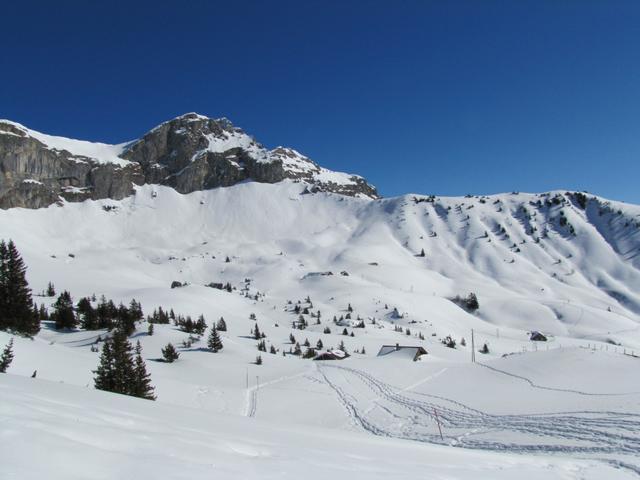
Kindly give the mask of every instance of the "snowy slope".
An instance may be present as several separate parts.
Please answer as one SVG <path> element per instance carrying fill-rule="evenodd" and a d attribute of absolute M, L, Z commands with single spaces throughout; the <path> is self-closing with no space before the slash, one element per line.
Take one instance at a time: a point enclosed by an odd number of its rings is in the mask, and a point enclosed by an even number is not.
<path fill-rule="evenodd" d="M 304 185 L 287 181 L 276 184 L 248 183 L 185 195 L 167 187 L 145 186 L 123 201 L 89 201 L 37 210 L 15 209 L 0 211 L 1 236 L 15 240 L 29 267 L 28 280 L 38 293 L 52 280 L 59 291 L 69 289 L 75 299 L 95 293 L 126 302 L 135 297 L 149 314 L 158 305 L 195 316 L 203 313 L 210 325 L 223 315 L 229 327 L 221 354 L 203 351 L 204 341 L 183 349 L 175 365 L 156 361 L 168 340 L 178 345 L 189 336 L 170 325 L 157 325 L 155 334 L 147 337 L 144 323 L 133 338 L 141 341 L 162 409 L 184 407 L 214 414 L 256 417 L 268 429 L 307 428 L 321 436 L 319 428 L 331 429 L 338 447 L 346 431 L 445 445 L 446 455 L 470 455 L 452 447 L 520 453 L 503 461 L 512 466 L 528 461 L 533 479 L 541 462 L 600 462 L 588 474 L 600 479 L 640 469 L 640 383 L 636 373 L 640 348 L 639 207 L 590 196 L 583 209 L 572 194 L 508 194 L 473 198 L 433 198 L 413 195 L 381 200 L 304 193 Z M 89 387 L 99 354 L 89 351 L 100 332 L 57 332 L 47 325 L 34 340 L 17 338 L 11 374 L 27 376 L 37 369 L 38 378 Z M 319 338 L 327 349 L 345 341 L 350 359 L 321 364 L 289 355 L 289 334 L 315 345 Z M 322 321 L 302 331 L 291 329 L 292 305 L 309 295 Z M 421 345 L 430 353 L 414 363 L 405 358 L 375 357 L 381 345 Z M 264 365 L 254 365 L 256 342 L 248 335 L 256 322 L 248 318 L 252 312 L 278 354 L 262 353 Z M 481 309 L 470 315 L 448 299 L 476 292 Z M 497 479 L 495 454 L 478 453 L 479 475 Z M 487 342 L 491 353 L 477 356 L 482 365 L 469 363 L 471 328 L 477 347 Z M 581 467 L 551 467 L 552 476 L 572 478 L 587 474 Z M 16 405 L 29 395 L 27 384 L 10 384 Z M 549 343 L 530 343 L 528 333 L 536 329 L 549 335 Z M 353 320 L 335 326 L 331 319 L 345 315 L 348 303 L 353 306 Z M 229 282 L 237 289 L 230 293 L 204 286 L 211 282 Z M 458 341 L 457 349 L 446 348 L 439 341 L 448 334 Z M 390 456 L 379 470 L 390 468 L 407 473 Z M 470 471 L 436 472 L 463 479 Z M 417 444 L 403 443 L 415 461 Z M 351 328 L 358 316 L 365 320 L 366 328 Z M 189 283 L 186 287 L 169 289 L 173 280 Z M 391 450 L 398 440 L 379 440 Z M 0 346 L 8 341 L 10 335 L 0 332 Z M 36 302 L 50 304 L 54 299 L 35 297 Z M 440 438 L 435 415 L 444 429 Z M 340 335 L 345 326 L 354 337 Z M 614 473 L 603 465 L 619 466 Z"/>
<path fill-rule="evenodd" d="M 3 374 L 0 383 L 3 448 L 0 454 L 3 466 L 3 479 L 29 479 L 180 478 L 198 479 L 221 478 L 298 478 L 319 479 L 338 477 L 358 479 L 407 478 L 413 476 L 435 478 L 509 479 L 516 475 L 529 479 L 561 478 L 565 479 L 632 478 L 632 474 L 596 462 L 545 458 L 528 458 L 450 449 L 319 429 L 275 426 L 267 422 L 219 415 L 205 415 L 200 411 L 112 395 L 96 391 Z"/>

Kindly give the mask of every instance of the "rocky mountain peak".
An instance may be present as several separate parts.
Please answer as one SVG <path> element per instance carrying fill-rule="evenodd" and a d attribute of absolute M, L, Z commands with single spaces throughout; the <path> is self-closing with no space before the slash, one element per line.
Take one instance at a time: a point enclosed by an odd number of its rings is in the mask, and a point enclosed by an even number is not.
<path fill-rule="evenodd" d="M 39 208 L 61 200 L 74 201 L 104 198 L 120 199 L 134 193 L 134 185 L 151 184 L 168 185 L 183 193 L 231 185 L 247 180 L 268 183 L 275 183 L 288 179 L 308 184 L 308 192 L 331 192 L 345 195 L 378 198 L 376 190 L 361 177 L 327 170 L 293 149 L 280 146 L 270 151 L 226 118 L 214 119 L 191 112 L 162 123 L 136 141 L 115 145 L 88 142 L 41 134 L 13 122 L 0 120 L 0 208 L 22 207 Z"/>

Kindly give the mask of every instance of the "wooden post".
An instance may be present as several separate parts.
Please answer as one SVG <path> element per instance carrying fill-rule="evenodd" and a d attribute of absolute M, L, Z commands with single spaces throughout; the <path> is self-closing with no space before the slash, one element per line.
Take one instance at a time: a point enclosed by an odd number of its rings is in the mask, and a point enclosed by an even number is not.
<path fill-rule="evenodd" d="M 437 411 L 434 406 L 434 411 L 435 417 L 438 427 L 441 439 L 441 441 L 443 441 L 443 437 L 440 423 Z"/>
<path fill-rule="evenodd" d="M 472 363 L 475 363 L 475 346 L 474 335 L 474 331 L 475 330 L 471 329 L 471 359 Z"/>

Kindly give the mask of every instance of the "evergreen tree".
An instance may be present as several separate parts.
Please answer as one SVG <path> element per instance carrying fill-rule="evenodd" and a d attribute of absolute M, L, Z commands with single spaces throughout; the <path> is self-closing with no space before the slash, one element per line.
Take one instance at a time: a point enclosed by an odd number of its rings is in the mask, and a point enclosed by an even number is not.
<path fill-rule="evenodd" d="M 219 331 L 227 331 L 227 326 L 225 321 L 223 317 L 222 318 L 221 316 L 216 325 L 216 329 Z"/>
<path fill-rule="evenodd" d="M 194 332 L 198 335 L 202 335 L 205 331 L 207 327 L 205 319 L 203 315 L 201 314 L 198 318 L 194 326 Z"/>
<path fill-rule="evenodd" d="M 320 338 L 317 342 L 316 346 L 317 350 L 321 350 L 323 347 L 323 343 L 321 339 Z"/>
<path fill-rule="evenodd" d="M 62 329 L 71 329 L 76 327 L 77 323 L 77 319 L 74 310 L 72 299 L 70 293 L 67 291 L 63 291 L 53 305 L 54 311 L 51 315 L 51 319 L 55 322 L 55 328 L 59 330 Z"/>
<path fill-rule="evenodd" d="M 13 350 L 13 337 L 9 342 L 4 349 L 2 354 L 0 357 L 0 373 L 5 373 L 10 365 L 14 357 Z"/>
<path fill-rule="evenodd" d="M 129 314 L 133 321 L 136 322 L 142 321 L 144 319 L 144 315 L 143 313 L 141 304 L 139 303 L 134 299 L 132 299 L 129 306 Z"/>
<path fill-rule="evenodd" d="M 147 332 L 149 336 L 152 336 L 154 332 L 154 328 L 153 323 L 149 323 L 149 324 Z"/>
<path fill-rule="evenodd" d="M 123 332 L 128 336 L 134 333 L 136 328 L 135 324 L 138 313 L 135 311 L 133 312 L 128 308 L 121 303 L 120 303 L 116 311 L 117 328 Z"/>
<path fill-rule="evenodd" d="M 112 345 L 114 341 L 110 339 L 104 343 L 98 367 L 94 372 L 95 374 L 94 381 L 94 385 L 96 389 L 118 393 L 123 393 L 116 390 L 115 379 L 115 370 L 116 368 Z"/>
<path fill-rule="evenodd" d="M 218 336 L 217 328 L 213 327 L 209 336 L 207 345 L 210 350 L 215 353 L 223 349 L 223 344 L 219 335 Z"/>
<path fill-rule="evenodd" d="M 80 321 L 80 325 L 82 329 L 89 330 L 94 330 L 98 328 L 98 316 L 96 310 L 92 306 L 90 298 L 84 297 L 79 300 L 77 304 L 77 311 Z"/>
<path fill-rule="evenodd" d="M 261 337 L 261 333 L 258 327 L 258 324 L 256 323 L 253 331 L 254 339 L 259 340 Z"/>
<path fill-rule="evenodd" d="M 302 354 L 301 348 L 299 343 L 296 343 L 294 349 L 293 354 L 299 356 Z"/>
<path fill-rule="evenodd" d="M 54 286 L 52 282 L 49 282 L 47 287 L 46 294 L 49 297 L 54 297 L 56 293 L 55 290 Z"/>
<path fill-rule="evenodd" d="M 276 354 L 277 352 L 276 347 L 275 349 L 274 345 L 271 345 L 270 348 L 270 353 L 272 354 Z"/>
<path fill-rule="evenodd" d="M 0 329 L 5 330 L 10 329 L 22 334 L 31 336 L 36 334 L 40 328 L 38 316 L 34 314 L 31 293 L 26 277 L 26 266 L 14 243 L 10 240 L 8 244 L 3 241 L 0 242 Z"/>
<path fill-rule="evenodd" d="M 262 365 L 262 359 L 261 355 L 258 355 L 256 358 L 255 364 L 258 365 Z"/>
<path fill-rule="evenodd" d="M 151 400 L 155 400 L 156 398 L 154 394 L 154 388 L 151 384 L 150 374 L 146 371 L 146 365 L 142 357 L 142 348 L 139 341 L 138 341 L 135 348 L 134 375 L 133 388 L 130 395 L 140 398 Z"/>
<path fill-rule="evenodd" d="M 45 321 L 50 319 L 49 318 L 48 312 L 44 304 L 41 304 L 39 308 L 38 316 L 41 321 Z"/>

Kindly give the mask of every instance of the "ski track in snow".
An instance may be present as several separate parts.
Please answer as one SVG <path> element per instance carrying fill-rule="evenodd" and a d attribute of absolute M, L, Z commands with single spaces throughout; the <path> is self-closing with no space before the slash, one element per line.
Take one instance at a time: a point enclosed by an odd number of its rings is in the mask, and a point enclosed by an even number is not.
<path fill-rule="evenodd" d="M 255 417 L 258 400 L 258 391 L 272 385 L 297 378 L 306 376 L 308 372 L 303 372 L 292 375 L 284 376 L 252 386 L 247 389 L 246 394 L 245 417 Z"/>
<path fill-rule="evenodd" d="M 536 384 L 531 380 L 525 377 L 515 374 L 478 362 L 476 364 L 497 373 L 506 375 L 526 382 L 533 388 L 544 390 L 568 393 L 587 396 L 617 396 L 636 395 L 640 393 L 640 392 L 612 393 L 605 393 L 587 392 L 578 390 L 544 386 Z"/>
<path fill-rule="evenodd" d="M 397 389 L 365 372 L 351 368 L 333 365 L 323 365 L 318 369 L 326 382 L 335 392 L 355 424 L 375 435 L 477 449 L 523 453 L 596 454 L 613 456 L 602 460 L 639 473 L 640 468 L 622 459 L 636 458 L 640 453 L 640 414 L 605 411 L 562 412 L 541 414 L 503 415 L 488 414 L 451 399 L 430 394 L 409 392 Z M 365 387 L 376 396 L 375 403 L 379 406 L 384 418 L 372 415 L 372 409 L 362 413 L 359 406 L 345 390 L 346 385 L 357 389 L 356 385 Z M 434 414 L 436 410 L 443 429 L 443 441 L 439 436 Z M 518 442 L 500 440 L 511 432 L 518 432 Z"/>

